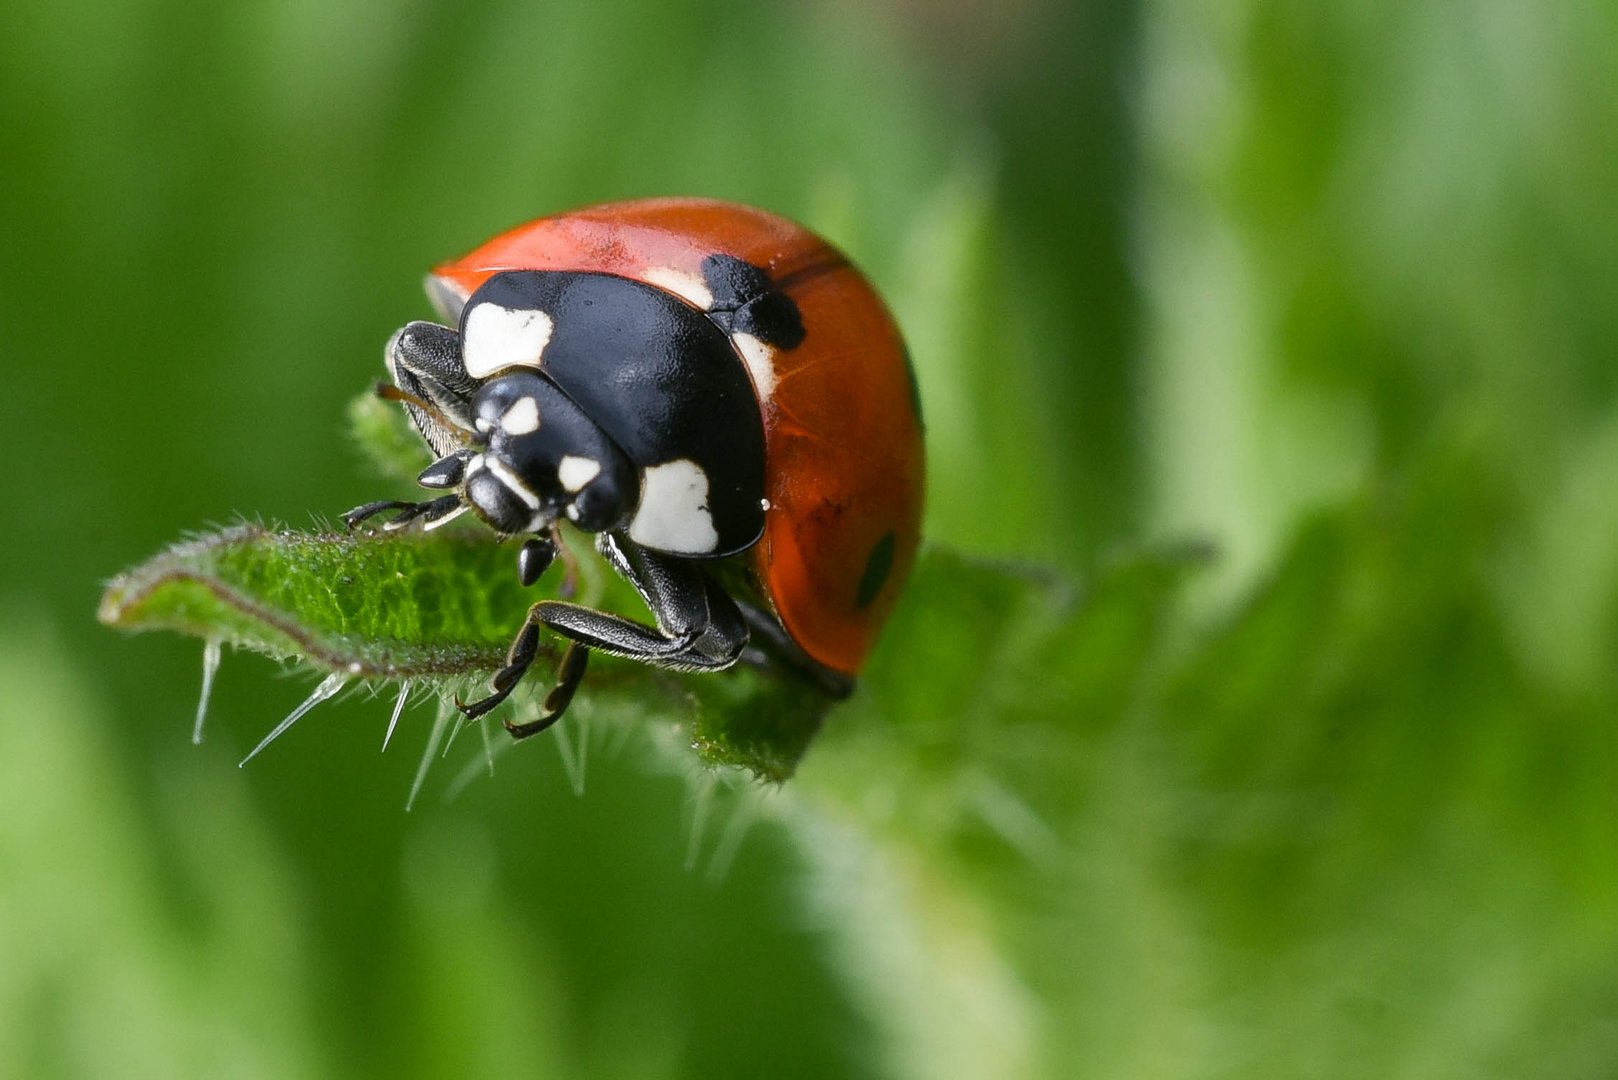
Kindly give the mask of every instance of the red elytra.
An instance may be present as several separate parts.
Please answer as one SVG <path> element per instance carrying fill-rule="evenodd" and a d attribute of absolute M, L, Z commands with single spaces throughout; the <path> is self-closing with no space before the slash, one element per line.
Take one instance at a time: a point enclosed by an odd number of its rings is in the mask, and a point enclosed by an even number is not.
<path fill-rule="evenodd" d="M 702 259 L 722 252 L 762 268 L 800 309 L 806 334 L 801 346 L 775 353 L 774 385 L 759 395 L 766 442 L 767 519 L 761 540 L 747 555 L 759 594 L 771 604 L 784 629 L 809 656 L 834 671 L 857 674 L 900 592 L 919 545 L 924 485 L 923 436 L 914 383 L 903 342 L 888 310 L 863 276 L 835 249 L 800 225 L 765 211 L 722 201 L 690 198 L 658 198 L 600 205 L 532 221 L 496 236 L 470 253 L 434 267 L 429 284 L 463 300 L 491 276 L 505 270 L 574 270 L 617 275 L 663 288 L 669 269 L 701 278 Z"/>

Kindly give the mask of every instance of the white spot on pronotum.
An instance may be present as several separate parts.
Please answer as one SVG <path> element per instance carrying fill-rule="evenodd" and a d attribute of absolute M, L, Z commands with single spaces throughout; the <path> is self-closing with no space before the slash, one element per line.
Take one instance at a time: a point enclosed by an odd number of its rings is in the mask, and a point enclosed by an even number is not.
<path fill-rule="evenodd" d="M 731 340 L 745 362 L 754 386 L 755 392 L 760 401 L 768 401 L 772 396 L 777 381 L 774 360 L 774 349 L 753 335 L 738 332 L 731 335 Z"/>
<path fill-rule="evenodd" d="M 505 410 L 500 419 L 500 426 L 507 435 L 525 435 L 536 431 L 541 424 L 537 402 L 531 395 L 525 395 L 518 398 Z"/>
<path fill-rule="evenodd" d="M 205 644 L 203 656 L 203 673 L 201 690 L 195 717 L 192 739 L 193 744 L 202 744 L 206 714 L 210 702 L 214 679 L 221 660 L 221 642 L 217 639 L 208 639 Z"/>
<path fill-rule="evenodd" d="M 557 477 L 565 489 L 570 492 L 578 492 L 601 472 L 601 464 L 593 459 L 571 455 L 564 455 L 559 464 Z"/>
<path fill-rule="evenodd" d="M 382 751 L 385 752 L 393 736 L 406 704 L 411 688 L 411 680 L 407 679 L 402 681 L 397 699 L 389 721 L 382 746 Z"/>
<path fill-rule="evenodd" d="M 528 487 L 524 481 L 501 461 L 494 457 L 485 457 L 484 468 L 531 510 L 538 510 L 540 503 L 538 496 Z"/>
<path fill-rule="evenodd" d="M 481 303 L 466 315 L 462 341 L 462 358 L 468 374 L 476 379 L 485 378 L 500 370 L 515 366 L 539 367 L 543 351 L 551 339 L 555 324 L 549 315 L 536 309 L 512 309 L 493 303 Z"/>
<path fill-rule="evenodd" d="M 688 459 L 678 460 L 650 467 L 644 471 L 640 504 L 629 528 L 630 539 L 658 551 L 677 554 L 705 554 L 713 551 L 719 540 L 708 505 L 709 482 L 705 473 L 695 462 Z"/>
<path fill-rule="evenodd" d="M 643 278 L 646 282 L 678 296 L 705 312 L 713 307 L 714 299 L 711 291 L 701 277 L 691 272 L 672 267 L 658 266 L 646 269 L 643 273 Z"/>
<path fill-rule="evenodd" d="M 318 704 L 330 698 L 340 691 L 349 679 L 347 673 L 333 673 L 320 683 L 305 701 L 298 706 L 283 720 L 239 763 L 239 768 L 244 766 L 290 728 L 294 723 Z"/>

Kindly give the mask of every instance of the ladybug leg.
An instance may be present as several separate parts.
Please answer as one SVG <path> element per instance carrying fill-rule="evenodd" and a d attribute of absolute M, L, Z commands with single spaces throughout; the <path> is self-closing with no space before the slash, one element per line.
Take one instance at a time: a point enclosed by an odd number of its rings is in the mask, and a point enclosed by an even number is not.
<path fill-rule="evenodd" d="M 549 536 L 534 536 L 525 541 L 519 550 L 517 564 L 519 581 L 525 587 L 531 586 L 537 582 L 553 562 L 559 549 L 556 540 Z"/>
<path fill-rule="evenodd" d="M 606 612 L 557 601 L 542 602 L 535 607 L 535 616 L 547 627 L 569 639 L 597 650 L 670 670 L 687 671 L 721 670 L 735 664 L 749 640 L 748 628 L 734 600 L 706 574 L 687 560 L 654 554 L 613 534 L 600 534 L 597 549 L 637 591 L 655 617 L 656 628 Z"/>
<path fill-rule="evenodd" d="M 576 643 L 570 643 L 559 666 L 556 684 L 546 696 L 540 716 L 534 720 L 519 724 L 507 719 L 503 725 L 514 739 L 520 740 L 536 735 L 552 726 L 564 713 L 584 675 L 589 652 L 587 648 Z"/>
<path fill-rule="evenodd" d="M 424 469 L 417 477 L 417 484 L 429 489 L 448 489 L 457 487 L 462 481 L 465 475 L 467 465 L 473 455 L 473 451 L 464 449 L 440 458 Z"/>
<path fill-rule="evenodd" d="M 684 671 L 720 670 L 736 663 L 749 639 L 748 628 L 735 602 L 710 577 L 687 561 L 653 554 L 607 533 L 597 540 L 598 550 L 636 589 L 657 619 L 655 628 L 613 614 L 561 601 L 547 600 L 534 604 L 508 653 L 507 665 L 491 679 L 491 695 L 471 703 L 456 702 L 462 713 L 471 720 L 484 716 L 506 700 L 531 666 L 537 653 L 541 625 L 569 639 L 553 689 L 547 694 L 540 718 L 525 724 L 506 724 L 515 737 L 523 738 L 549 727 L 561 717 L 582 679 L 591 648 L 665 669 Z"/>
<path fill-rule="evenodd" d="M 539 621 L 536 606 L 530 612 L 508 652 L 506 665 L 492 680 L 492 694 L 471 704 L 456 701 L 458 709 L 469 719 L 479 719 L 504 702 L 530 667 L 537 655 Z M 543 731 L 560 719 L 583 677 L 589 650 L 571 642 L 559 666 L 556 684 L 543 703 L 541 717 L 520 725 L 506 719 L 505 725 L 515 739 L 525 738 Z M 525 587 L 535 584 L 552 564 L 560 551 L 567 552 L 556 529 L 549 534 L 529 537 L 518 551 L 517 566 L 519 580 Z"/>
<path fill-rule="evenodd" d="M 489 696 L 472 703 L 464 703 L 457 696 L 455 705 L 470 721 L 480 719 L 505 701 L 528 670 L 537 654 L 538 634 L 537 610 L 540 605 L 535 606 L 508 652 L 507 666 L 495 675 L 491 683 L 493 691 Z M 517 724 L 508 719 L 503 724 L 515 739 L 522 739 L 537 734 L 554 724 L 564 713 L 585 673 L 589 649 L 570 641 L 558 667 L 557 681 L 543 702 L 540 716 L 533 721 Z"/>
<path fill-rule="evenodd" d="M 342 516 L 345 524 L 351 531 L 370 518 L 391 510 L 399 512 L 382 526 L 385 531 L 394 531 L 422 518 L 430 530 L 453 519 L 466 509 L 459 495 L 448 495 L 436 499 L 415 503 L 404 501 L 386 500 L 365 504 L 350 510 Z"/>
<path fill-rule="evenodd" d="M 470 402 L 478 384 L 467 372 L 461 357 L 459 334 L 451 328 L 423 321 L 414 321 L 399 330 L 389 342 L 385 351 L 387 367 L 398 388 L 434 407 L 439 412 L 437 416 L 418 406 L 407 402 L 405 407 L 412 421 L 431 447 L 440 454 L 449 454 L 464 444 L 463 432 L 473 431 Z"/>
<path fill-rule="evenodd" d="M 351 530 L 355 529 L 364 522 L 377 515 L 390 510 L 404 510 L 419 505 L 408 501 L 390 500 L 382 500 L 361 505 L 343 513 L 342 518 L 347 528 Z"/>
<path fill-rule="evenodd" d="M 452 328 L 416 319 L 395 333 L 386 348 L 386 365 L 401 388 L 441 404 L 448 398 L 464 403 L 476 392 L 477 382 L 466 370 L 461 354 L 459 333 Z"/>

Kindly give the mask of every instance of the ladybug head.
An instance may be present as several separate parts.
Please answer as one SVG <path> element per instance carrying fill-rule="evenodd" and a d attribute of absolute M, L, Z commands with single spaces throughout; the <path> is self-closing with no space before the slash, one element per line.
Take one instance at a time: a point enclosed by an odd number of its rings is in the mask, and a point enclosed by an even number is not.
<path fill-rule="evenodd" d="M 544 375 L 533 371 L 517 371 L 490 379 L 477 390 L 471 402 L 476 441 L 483 449 L 468 460 L 462 488 L 466 502 L 488 524 L 502 533 L 541 532 L 562 516 L 588 532 L 601 532 L 619 526 L 633 509 L 639 493 L 635 471 L 623 454 L 590 418 Z"/>

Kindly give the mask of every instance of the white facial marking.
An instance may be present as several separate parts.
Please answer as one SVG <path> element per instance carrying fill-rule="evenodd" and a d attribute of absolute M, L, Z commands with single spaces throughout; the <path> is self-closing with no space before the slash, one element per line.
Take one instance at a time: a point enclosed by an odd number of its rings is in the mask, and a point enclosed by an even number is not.
<path fill-rule="evenodd" d="M 714 301 L 712 293 L 700 276 L 690 272 L 671 267 L 658 266 L 649 268 L 643 272 L 644 281 L 679 296 L 698 308 L 706 311 L 712 308 Z"/>
<path fill-rule="evenodd" d="M 558 476 L 561 483 L 568 492 L 578 492 L 601 472 L 601 464 L 593 459 L 566 454 L 559 463 Z"/>
<path fill-rule="evenodd" d="M 542 353 L 553 333 L 554 323 L 548 314 L 535 309 L 510 309 L 494 303 L 480 303 L 467 314 L 462 342 L 462 358 L 469 375 L 480 380 L 502 369 L 514 366 L 539 367 Z"/>
<path fill-rule="evenodd" d="M 514 473 L 502 462 L 493 457 L 486 457 L 484 463 L 486 470 L 496 477 L 498 481 L 515 495 L 531 510 L 538 510 L 540 503 L 538 496 Z"/>
<path fill-rule="evenodd" d="M 761 402 L 769 400 L 776 385 L 776 374 L 773 361 L 774 351 L 770 346 L 752 335 L 738 332 L 731 335 L 731 340 L 744 359 L 753 382 L 756 394 Z"/>
<path fill-rule="evenodd" d="M 767 512 L 772 508 L 772 503 L 768 498 L 760 499 L 760 509 Z"/>
<path fill-rule="evenodd" d="M 708 505 L 709 481 L 704 471 L 690 459 L 680 459 L 645 469 L 640 503 L 629 529 L 630 538 L 636 542 L 660 551 L 679 554 L 703 554 L 713 551 L 719 540 Z"/>
<path fill-rule="evenodd" d="M 539 430 L 540 420 L 537 402 L 534 397 L 524 395 L 513 402 L 502 415 L 500 419 L 500 426 L 507 435 L 524 435 Z"/>

